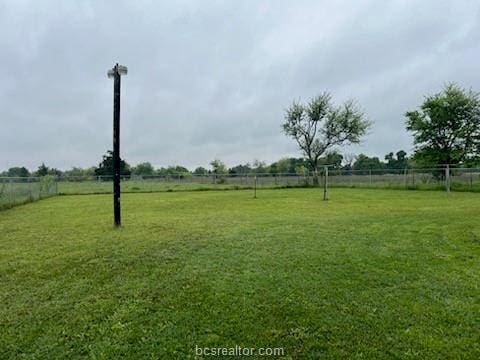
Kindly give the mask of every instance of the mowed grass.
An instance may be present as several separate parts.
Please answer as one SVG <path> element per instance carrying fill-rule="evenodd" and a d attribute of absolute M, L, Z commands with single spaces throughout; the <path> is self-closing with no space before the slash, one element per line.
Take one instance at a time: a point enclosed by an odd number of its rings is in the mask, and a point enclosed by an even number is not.
<path fill-rule="evenodd" d="M 238 186 L 240 185 L 230 184 L 199 183 L 187 181 L 166 181 L 132 180 L 121 182 L 122 192 L 126 193 L 149 192 L 162 192 L 185 191 L 226 190 L 233 190 L 240 187 Z M 112 182 L 106 181 L 81 181 L 77 182 L 58 182 L 58 192 L 62 195 L 77 195 L 100 194 L 108 194 L 113 192 L 113 186 Z"/>
<path fill-rule="evenodd" d="M 253 174 L 248 178 L 244 177 L 219 179 L 217 184 L 210 179 L 200 178 L 188 178 L 176 180 L 155 179 L 149 180 L 125 180 L 121 182 L 122 192 L 127 193 L 162 192 L 191 191 L 224 190 L 252 189 L 255 185 Z M 406 190 L 424 190 L 445 191 L 445 184 L 441 181 L 434 181 L 426 182 L 421 180 L 405 182 L 403 176 L 394 177 L 387 179 L 383 176 L 374 177 L 370 183 L 368 176 L 345 176 L 341 177 L 333 176 L 329 179 L 329 187 L 354 188 L 376 188 Z M 86 181 L 58 181 L 58 194 L 63 195 L 109 194 L 113 192 L 113 184 L 109 181 L 84 180 Z M 311 184 L 311 181 L 299 176 L 290 176 L 272 177 L 257 177 L 257 188 L 280 188 L 305 187 L 306 182 Z M 480 182 L 477 178 L 475 181 L 453 181 L 451 185 L 452 191 L 464 192 L 480 192 Z M 2 198 L 0 194 L 0 207 L 2 203 Z M 10 201 L 7 197 L 4 201 Z M 322 178 L 319 183 L 323 184 Z"/>
<path fill-rule="evenodd" d="M 285 349 L 285 358 L 427 358 L 480 358 L 480 194 L 364 189 L 333 189 L 327 202 L 322 201 L 321 189 L 259 190 L 257 199 L 252 198 L 252 191 L 190 192 L 122 195 L 123 229 L 112 228 L 111 196 L 103 195 L 57 197 L 0 212 L 0 358 L 182 359 L 195 357 L 195 347 L 280 347 Z"/>
<path fill-rule="evenodd" d="M 166 178 L 139 180 L 122 180 L 121 184 L 122 192 L 126 193 L 151 192 L 201 191 L 214 190 L 229 190 L 250 189 L 254 187 L 254 174 L 248 177 L 244 176 L 225 178 L 218 178 L 215 183 L 212 178 L 187 177 L 182 179 L 164 179 Z M 58 193 L 62 195 L 109 194 L 113 192 L 113 185 L 112 181 L 90 180 L 83 181 L 58 181 Z M 299 176 L 290 176 L 276 177 L 273 176 L 269 177 L 258 177 L 257 184 L 258 188 L 262 187 L 267 188 L 303 186 L 305 182 L 304 178 Z"/>

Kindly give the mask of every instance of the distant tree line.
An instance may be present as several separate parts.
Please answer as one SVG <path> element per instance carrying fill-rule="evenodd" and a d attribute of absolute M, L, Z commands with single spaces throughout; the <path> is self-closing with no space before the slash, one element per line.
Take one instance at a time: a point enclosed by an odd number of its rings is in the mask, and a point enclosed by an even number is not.
<path fill-rule="evenodd" d="M 228 168 L 225 163 L 218 159 L 213 160 L 208 167 L 199 166 L 191 170 L 184 166 L 177 165 L 156 168 L 149 162 L 143 162 L 131 167 L 125 160 L 121 160 L 121 174 L 127 176 L 167 176 L 182 177 L 194 175 L 203 175 L 216 174 L 220 175 L 251 174 L 294 174 L 303 175 L 314 172 L 310 164 L 305 158 L 286 157 L 269 164 L 264 161 L 256 160 L 251 163 L 240 164 Z M 401 170 L 407 168 L 419 168 L 427 166 L 424 162 L 420 162 L 413 156 L 408 156 L 404 150 L 390 152 L 381 158 L 364 154 L 341 154 L 335 150 L 318 159 L 318 168 L 328 165 L 332 170 Z M 3 177 L 23 177 L 53 175 L 54 176 L 77 177 L 111 176 L 113 163 L 110 150 L 103 158 L 98 166 L 85 168 L 75 167 L 64 171 L 54 168 L 50 168 L 43 163 L 34 171 L 30 171 L 25 167 L 12 167 L 0 174 Z M 470 162 L 465 166 L 474 167 L 480 166 L 480 162 Z"/>
<path fill-rule="evenodd" d="M 192 170 L 180 165 L 156 168 L 149 162 L 143 162 L 131 167 L 125 160 L 121 160 L 121 174 L 127 176 L 179 176 L 204 175 L 215 174 L 219 175 L 252 174 L 292 174 L 305 175 L 314 171 L 309 162 L 303 158 L 286 157 L 269 164 L 264 161 L 256 160 L 251 163 L 240 164 L 228 168 L 225 163 L 218 159 L 213 160 L 208 167 L 199 166 Z M 335 151 L 330 152 L 318 159 L 318 167 L 321 168 L 325 165 L 329 165 L 332 169 L 351 170 L 390 169 L 402 169 L 415 166 L 413 160 L 408 157 L 405 151 L 401 150 L 395 153 L 391 152 L 385 155 L 383 160 L 363 154 L 355 156 L 351 154 L 341 154 Z M 51 175 L 69 177 L 80 177 L 111 176 L 113 169 L 112 151 L 108 151 L 103 157 L 98 166 L 86 168 L 74 167 L 69 170 L 64 171 L 54 168 L 50 168 L 42 163 L 37 170 L 31 172 L 25 167 L 13 167 L 1 173 L 0 176 L 9 177 L 22 177 Z"/>
<path fill-rule="evenodd" d="M 64 172 L 60 170 L 55 168 L 51 168 L 47 167 L 43 162 L 36 171 L 30 171 L 25 167 L 16 166 L 10 168 L 6 171 L 0 172 L 0 176 L 5 177 L 28 177 L 32 176 L 39 177 L 50 175 L 57 176 L 63 175 L 69 171 Z"/>

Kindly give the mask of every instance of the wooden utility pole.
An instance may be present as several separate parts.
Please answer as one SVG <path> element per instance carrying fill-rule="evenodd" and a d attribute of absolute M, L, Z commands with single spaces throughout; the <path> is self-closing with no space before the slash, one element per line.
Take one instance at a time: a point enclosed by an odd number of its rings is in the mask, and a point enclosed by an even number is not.
<path fill-rule="evenodd" d="M 120 172 L 121 170 L 120 147 L 120 101 L 121 79 L 121 75 L 126 75 L 128 70 L 125 66 L 120 65 L 117 63 L 108 73 L 108 77 L 114 79 L 113 113 L 113 188 L 114 223 L 117 227 L 121 225 L 121 212 L 120 197 L 121 191 L 120 184 L 121 176 Z"/>

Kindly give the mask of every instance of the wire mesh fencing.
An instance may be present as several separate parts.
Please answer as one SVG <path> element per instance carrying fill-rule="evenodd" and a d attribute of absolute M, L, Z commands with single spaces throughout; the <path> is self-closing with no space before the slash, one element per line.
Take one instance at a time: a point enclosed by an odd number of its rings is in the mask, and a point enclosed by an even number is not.
<path fill-rule="evenodd" d="M 125 176 L 121 176 L 121 186 L 122 192 L 153 192 L 224 190 L 230 190 L 251 189 L 255 187 L 262 188 L 294 187 L 307 185 L 309 181 L 309 176 L 294 174 L 207 174 L 203 175 L 185 174 L 176 174 L 172 175 L 159 175 Z M 61 177 L 57 178 L 59 194 L 103 194 L 112 193 L 113 189 L 112 180 L 112 176 L 99 176 L 95 177 Z"/>
<path fill-rule="evenodd" d="M 189 174 L 122 176 L 122 192 L 143 192 L 224 190 L 263 188 L 281 188 L 323 185 L 325 181 L 325 172 L 323 168 L 319 173 L 316 181 L 312 173 L 299 174 L 295 173 L 221 174 L 205 174 L 201 175 Z M 404 189 L 467 191 L 480 191 L 480 168 L 451 168 L 396 169 L 374 169 L 360 170 L 328 169 L 328 187 L 358 187 Z M 112 176 L 99 176 L 97 177 L 57 177 L 59 194 L 99 194 L 112 192 Z"/>
<path fill-rule="evenodd" d="M 38 200 L 56 195 L 58 191 L 57 181 L 55 177 L 48 176 L 44 177 L 0 177 L 0 209 L 9 208 L 21 204 Z"/>
<path fill-rule="evenodd" d="M 315 186 L 322 186 L 327 183 L 329 187 L 404 189 L 480 192 L 480 168 L 466 168 L 444 167 L 443 168 L 383 169 L 350 170 L 330 168 L 325 182 L 325 168 L 319 172 L 316 180 L 312 173 L 297 174 L 299 173 L 217 174 L 211 173 L 199 175 L 189 173 L 165 175 L 121 176 L 121 189 L 122 193 L 152 192 L 193 191 L 280 188 Z M 113 192 L 112 176 L 64 176 L 56 177 L 49 176 L 40 178 L 0 178 L 0 209 L 40 199 L 58 194 L 72 195 L 79 194 L 109 194 Z"/>
<path fill-rule="evenodd" d="M 480 191 L 480 168 L 464 168 L 444 167 L 442 168 L 388 169 L 352 170 L 330 170 L 328 180 L 330 186 L 335 187 L 361 187 L 384 188 L 430 190 L 461 191 Z"/>

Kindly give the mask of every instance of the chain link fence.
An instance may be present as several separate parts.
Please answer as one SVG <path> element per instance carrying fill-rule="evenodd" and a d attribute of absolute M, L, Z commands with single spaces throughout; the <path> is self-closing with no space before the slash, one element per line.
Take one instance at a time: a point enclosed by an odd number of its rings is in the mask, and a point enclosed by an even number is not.
<path fill-rule="evenodd" d="M 480 168 L 459 168 L 446 167 L 442 168 L 396 169 L 343 170 L 330 168 L 328 172 L 328 183 L 330 187 L 360 187 L 406 189 L 434 190 L 471 191 L 480 191 Z M 122 176 L 122 192 L 154 192 L 158 191 L 209 190 L 250 189 L 255 187 L 260 188 L 273 188 L 311 186 L 315 184 L 313 173 L 298 174 L 286 173 L 274 174 L 266 173 L 250 174 L 206 174 L 202 175 L 188 174 L 164 175 Z M 112 176 L 99 176 L 97 177 L 57 177 L 59 194 L 79 194 L 112 193 Z M 318 175 L 318 182 L 321 186 L 325 181 L 325 172 L 323 168 Z"/>
<path fill-rule="evenodd" d="M 461 168 L 446 167 L 442 168 L 398 169 L 343 170 L 330 168 L 328 172 L 328 187 L 334 187 L 405 189 L 457 191 L 480 191 L 480 168 Z M 314 178 L 311 173 L 301 174 L 293 174 L 289 173 L 277 174 L 264 173 L 258 174 L 206 174 L 202 175 L 188 174 L 166 175 L 122 176 L 122 193 L 148 192 L 227 190 L 298 187 L 315 185 Z M 64 177 L 24 178 L 0 178 L 0 209 L 58 194 L 65 195 L 88 194 L 111 194 L 113 189 L 112 176 L 90 176 Z M 325 168 L 318 173 L 318 184 L 322 187 L 325 183 Z"/>
<path fill-rule="evenodd" d="M 328 182 L 331 187 L 362 187 L 385 188 L 431 190 L 462 191 L 480 191 L 480 168 L 459 168 L 445 167 L 443 168 L 403 169 L 382 169 L 360 170 L 329 170 Z"/>
<path fill-rule="evenodd" d="M 309 176 L 293 174 L 209 174 L 202 175 L 186 174 L 179 174 L 177 175 L 164 175 L 122 176 L 121 180 L 122 192 L 198 191 L 217 190 L 229 190 L 250 189 L 256 186 L 260 188 L 292 187 L 303 186 L 309 183 Z M 93 194 L 112 193 L 113 186 L 111 176 L 99 176 L 95 177 L 57 177 L 59 194 Z"/>
<path fill-rule="evenodd" d="M 0 209 L 9 208 L 18 205 L 56 195 L 58 192 L 58 183 L 55 177 L 47 176 L 45 177 L 0 177 Z"/>

